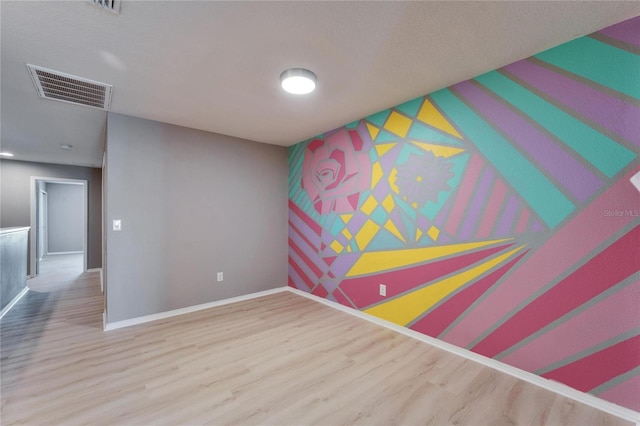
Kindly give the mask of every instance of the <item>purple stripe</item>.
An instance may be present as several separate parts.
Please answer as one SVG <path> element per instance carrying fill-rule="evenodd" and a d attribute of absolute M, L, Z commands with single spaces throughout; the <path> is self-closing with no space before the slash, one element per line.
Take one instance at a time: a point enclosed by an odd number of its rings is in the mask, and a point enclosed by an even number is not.
<path fill-rule="evenodd" d="M 304 239 L 300 238 L 296 232 L 289 232 L 289 237 L 301 250 L 313 264 L 321 270 L 326 269 L 326 264 L 322 260 L 317 252 L 313 248 L 308 245 Z M 290 248 L 291 254 L 296 252 Z M 317 274 L 313 273 L 313 274 L 309 276 L 314 276 Z"/>
<path fill-rule="evenodd" d="M 470 239 L 477 224 L 481 218 L 481 214 L 483 210 L 484 205 L 487 200 L 489 190 L 494 178 L 494 174 L 491 168 L 487 167 L 477 187 L 469 209 L 462 227 L 458 234 L 458 240 L 462 241 Z"/>
<path fill-rule="evenodd" d="M 640 28 L 640 16 L 639 16 L 604 29 L 598 32 L 609 37 L 617 39 L 637 47 L 640 47 L 640 31 L 637 30 Z"/>
<path fill-rule="evenodd" d="M 337 279 L 326 279 L 328 280 L 323 280 L 321 281 L 326 290 L 330 293 L 331 293 L 338 287 L 339 283 Z"/>
<path fill-rule="evenodd" d="M 290 263 L 288 267 L 289 271 L 289 276 L 296 286 L 298 289 L 303 290 L 309 291 L 309 287 L 308 286 L 304 281 L 298 274 L 292 266 Z"/>
<path fill-rule="evenodd" d="M 520 205 L 518 198 L 512 194 L 509 198 L 506 207 L 503 212 L 501 217 L 498 218 L 499 224 L 495 236 L 500 237 L 508 236 L 511 231 L 515 217 Z"/>
<path fill-rule="evenodd" d="M 300 232 L 306 238 L 312 243 L 316 244 L 318 248 L 320 245 L 320 237 L 298 216 L 294 212 L 290 210 L 289 213 L 289 220 Z M 289 226 L 289 235 L 292 235 L 294 231 Z"/>
<path fill-rule="evenodd" d="M 354 235 L 361 229 L 369 217 L 361 211 L 356 211 L 352 217 L 346 225 L 347 229 Z M 339 220 L 341 219 L 336 219 Z"/>
<path fill-rule="evenodd" d="M 361 255 L 358 253 L 350 253 L 348 254 L 342 254 L 337 257 L 333 263 L 330 268 L 331 271 L 337 279 L 341 279 L 345 277 L 347 273 L 353 266 Z"/>
<path fill-rule="evenodd" d="M 531 228 L 531 232 L 539 232 L 545 230 L 545 227 L 537 220 L 535 220 L 532 225 Z"/>
<path fill-rule="evenodd" d="M 315 280 L 317 276 L 312 270 L 297 253 L 293 250 L 289 250 L 289 255 L 295 262 L 298 266 L 310 279 Z"/>
<path fill-rule="evenodd" d="M 467 81 L 454 86 L 459 94 L 472 104 L 486 117 L 490 120 L 527 154 L 579 201 L 584 203 L 602 184 L 601 180 L 538 129 L 514 111 L 507 107 L 478 87 Z"/>
<path fill-rule="evenodd" d="M 594 88 L 581 83 L 571 78 L 554 72 L 531 61 L 524 60 L 505 67 L 504 69 L 534 87 L 538 89 L 565 106 L 576 111 L 584 116 L 637 146 L 640 146 L 640 133 L 639 129 L 640 117 L 640 107 L 608 95 Z"/>
<path fill-rule="evenodd" d="M 392 220 L 402 235 L 406 237 L 409 236 L 410 239 L 414 236 L 410 236 L 402 217 L 402 209 L 398 207 L 391 211 L 389 216 Z"/>
<path fill-rule="evenodd" d="M 449 193 L 449 198 L 438 215 L 435 221 L 434 222 L 438 228 L 443 228 L 449 215 L 449 211 L 454 202 L 454 198 L 451 193 L 450 195 Z"/>

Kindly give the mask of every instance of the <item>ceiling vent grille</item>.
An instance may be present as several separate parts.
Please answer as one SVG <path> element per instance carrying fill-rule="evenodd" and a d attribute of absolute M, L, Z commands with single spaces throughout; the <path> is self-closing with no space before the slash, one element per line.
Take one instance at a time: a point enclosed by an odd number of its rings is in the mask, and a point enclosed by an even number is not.
<path fill-rule="evenodd" d="M 63 73 L 45 68 L 27 64 L 28 69 L 37 91 L 40 96 L 44 98 L 109 110 L 111 101 L 112 86 L 107 84 Z"/>
<path fill-rule="evenodd" d="M 120 0 L 86 0 L 94 4 L 102 9 L 107 10 L 113 13 L 118 14 L 120 13 Z"/>

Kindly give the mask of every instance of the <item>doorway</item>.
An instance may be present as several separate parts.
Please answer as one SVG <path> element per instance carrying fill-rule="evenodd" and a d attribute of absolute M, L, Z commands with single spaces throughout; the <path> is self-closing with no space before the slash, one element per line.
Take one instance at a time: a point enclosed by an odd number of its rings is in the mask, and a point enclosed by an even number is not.
<path fill-rule="evenodd" d="M 35 277 L 43 272 L 42 264 L 51 265 L 55 262 L 63 261 L 65 265 L 83 272 L 87 270 L 88 198 L 88 182 L 84 180 L 38 177 L 31 177 L 31 228 L 29 256 L 31 277 Z"/>
<path fill-rule="evenodd" d="M 48 205 L 47 194 L 43 185 L 39 185 L 38 190 L 38 198 L 36 207 L 37 211 L 36 240 L 36 275 L 40 275 L 40 265 L 47 251 L 47 224 L 48 220 L 47 215 L 47 209 Z"/>

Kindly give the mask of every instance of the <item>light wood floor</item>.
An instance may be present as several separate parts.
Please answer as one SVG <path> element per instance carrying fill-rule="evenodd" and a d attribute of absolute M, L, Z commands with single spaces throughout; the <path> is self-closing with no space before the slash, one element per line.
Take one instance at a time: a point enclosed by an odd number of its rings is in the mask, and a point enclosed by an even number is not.
<path fill-rule="evenodd" d="M 513 378 L 291 293 L 284 293 L 109 332 L 102 332 L 102 300 L 98 273 L 83 273 L 52 267 L 49 275 L 29 281 L 32 291 L 1 321 L 1 408 L 2 424 L 67 425 L 79 424 L 168 425 L 209 423 L 242 425 L 261 424 L 286 425 L 406 424 L 457 425 L 586 425 L 631 424 Z"/>

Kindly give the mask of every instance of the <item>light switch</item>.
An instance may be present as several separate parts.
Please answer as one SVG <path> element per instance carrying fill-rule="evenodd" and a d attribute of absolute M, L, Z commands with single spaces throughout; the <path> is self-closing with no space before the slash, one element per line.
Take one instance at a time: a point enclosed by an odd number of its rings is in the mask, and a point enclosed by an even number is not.
<path fill-rule="evenodd" d="M 116 231 L 121 231 L 121 220 L 113 220 L 113 230 Z"/>

